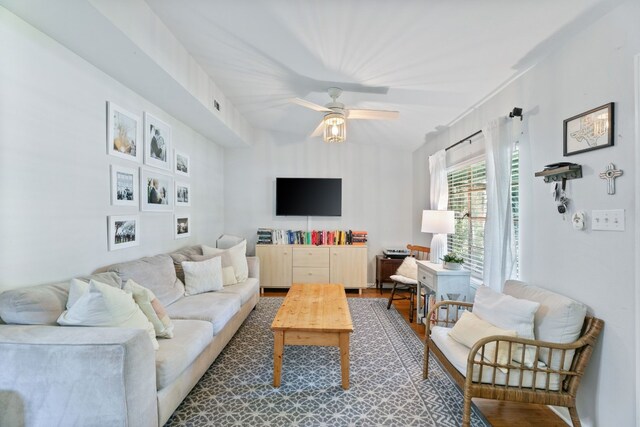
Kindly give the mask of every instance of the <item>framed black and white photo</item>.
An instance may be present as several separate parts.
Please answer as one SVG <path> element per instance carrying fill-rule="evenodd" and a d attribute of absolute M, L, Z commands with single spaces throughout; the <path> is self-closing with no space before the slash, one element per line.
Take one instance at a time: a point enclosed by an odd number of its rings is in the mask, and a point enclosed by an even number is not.
<path fill-rule="evenodd" d="M 139 200 L 139 195 L 138 187 L 139 181 L 137 168 L 128 168 L 117 165 L 111 165 L 111 205 L 128 206 L 138 206 Z"/>
<path fill-rule="evenodd" d="M 175 214 L 175 219 L 174 223 L 175 235 L 175 239 L 190 237 L 191 233 L 190 215 Z"/>
<path fill-rule="evenodd" d="M 141 122 L 139 117 L 134 114 L 129 112 L 112 102 L 107 102 L 107 150 L 108 154 L 133 161 L 140 162 L 142 158 L 141 129 Z"/>
<path fill-rule="evenodd" d="M 174 170 L 177 175 L 188 177 L 190 176 L 190 157 L 184 153 L 176 150 L 174 152 L 174 165 L 175 169 Z"/>
<path fill-rule="evenodd" d="M 141 210 L 146 211 L 155 211 L 160 212 L 173 210 L 174 202 L 174 187 L 173 178 L 169 175 L 151 170 L 147 169 L 141 168 L 140 177 Z"/>
<path fill-rule="evenodd" d="M 563 145 L 563 155 L 567 156 L 602 148 L 608 147 L 614 145 L 614 103 L 609 103 L 564 120 L 563 125 L 564 136 Z"/>
<path fill-rule="evenodd" d="M 139 245 L 140 222 L 138 215 L 125 215 L 121 216 L 108 216 L 108 235 L 109 239 L 108 243 L 109 251 L 116 250 Z"/>
<path fill-rule="evenodd" d="M 171 171 L 171 126 L 145 111 L 144 118 L 145 164 L 151 166 Z"/>
<path fill-rule="evenodd" d="M 190 199 L 190 185 L 186 183 L 182 182 L 176 181 L 175 186 L 175 191 L 176 193 L 175 198 L 176 206 L 191 206 Z"/>

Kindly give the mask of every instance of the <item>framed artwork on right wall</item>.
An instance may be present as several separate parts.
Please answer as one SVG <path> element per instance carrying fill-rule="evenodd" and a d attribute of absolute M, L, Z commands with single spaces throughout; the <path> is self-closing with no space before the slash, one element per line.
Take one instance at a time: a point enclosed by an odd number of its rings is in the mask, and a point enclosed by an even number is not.
<path fill-rule="evenodd" d="M 609 147 L 614 145 L 614 103 L 609 103 L 564 120 L 563 125 L 563 155 L 567 156 L 585 152 L 597 149 Z"/>

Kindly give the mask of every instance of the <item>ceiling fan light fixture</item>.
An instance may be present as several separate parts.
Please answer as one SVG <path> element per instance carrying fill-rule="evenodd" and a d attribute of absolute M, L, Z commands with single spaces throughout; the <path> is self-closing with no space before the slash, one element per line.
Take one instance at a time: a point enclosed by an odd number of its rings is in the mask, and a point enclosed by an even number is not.
<path fill-rule="evenodd" d="M 333 112 L 325 115 L 323 120 L 324 124 L 324 131 L 323 138 L 324 142 L 329 143 L 340 143 L 346 141 L 346 125 L 345 114 Z"/>

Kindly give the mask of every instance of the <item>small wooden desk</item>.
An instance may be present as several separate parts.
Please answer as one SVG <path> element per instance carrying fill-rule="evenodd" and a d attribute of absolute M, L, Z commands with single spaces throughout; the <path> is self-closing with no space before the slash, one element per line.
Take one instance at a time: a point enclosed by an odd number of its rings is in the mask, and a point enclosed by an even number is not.
<path fill-rule="evenodd" d="M 376 255 L 376 279 L 375 284 L 377 289 L 379 288 L 380 293 L 382 293 L 383 287 L 383 283 L 387 282 L 391 283 L 390 275 L 394 275 L 399 266 L 404 262 L 404 258 L 388 258 L 383 255 Z"/>
<path fill-rule="evenodd" d="M 284 345 L 299 345 L 336 346 L 340 348 L 342 386 L 345 390 L 349 388 L 349 341 L 353 326 L 343 285 L 339 284 L 293 284 L 273 321 L 271 328 L 274 334 L 274 387 L 279 387 L 281 382 L 282 362 Z"/>

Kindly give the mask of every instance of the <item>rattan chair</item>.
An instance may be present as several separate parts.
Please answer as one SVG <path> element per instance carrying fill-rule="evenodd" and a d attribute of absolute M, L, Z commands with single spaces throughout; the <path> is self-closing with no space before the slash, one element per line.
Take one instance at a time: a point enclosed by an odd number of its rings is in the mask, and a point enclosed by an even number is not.
<path fill-rule="evenodd" d="M 394 300 L 409 299 L 410 304 L 409 321 L 413 323 L 415 307 L 415 298 L 417 291 L 417 279 L 396 274 L 389 277 L 393 283 L 393 285 L 389 299 L 387 308 L 389 310 Z M 430 252 L 430 248 L 422 246 L 408 244 L 407 248 L 410 252 L 410 256 L 414 257 L 418 260 L 426 260 Z M 396 291 L 403 291 L 407 293 L 400 296 L 396 296 Z"/>
<path fill-rule="evenodd" d="M 449 327 L 454 325 L 463 311 L 472 308 L 473 304 L 457 301 L 444 301 L 433 305 L 426 319 L 432 319 L 426 326 L 423 378 L 428 378 L 429 352 L 433 353 L 464 392 L 464 400 L 462 426 L 466 427 L 470 426 L 471 400 L 475 397 L 490 399 L 567 407 L 574 427 L 581 426 L 576 407 L 576 395 L 581 378 L 590 359 L 594 345 L 604 325 L 604 321 L 595 317 L 586 316 L 580 337 L 572 343 L 562 344 L 505 336 L 494 336 L 481 339 L 470 350 L 467 361 L 466 377 L 459 372 L 431 339 L 431 327 L 435 325 Z M 497 350 L 492 361 L 488 361 L 484 358 L 485 348 L 488 344 L 508 347 L 509 354 L 516 344 L 522 344 L 517 351 L 522 351 L 522 359 L 527 348 L 534 348 L 536 360 L 531 368 L 511 361 L 506 364 L 497 363 Z M 545 351 L 549 351 L 549 360 L 559 360 L 559 368 L 555 369 L 538 362 L 538 356 Z M 558 390 L 553 390 L 550 384 L 554 376 L 560 383 Z M 506 381 L 498 383 L 499 367 L 506 376 Z M 567 361 L 570 356 L 571 362 L 568 369 L 562 369 L 568 365 Z M 526 382 L 527 375 L 532 379 Z"/>

